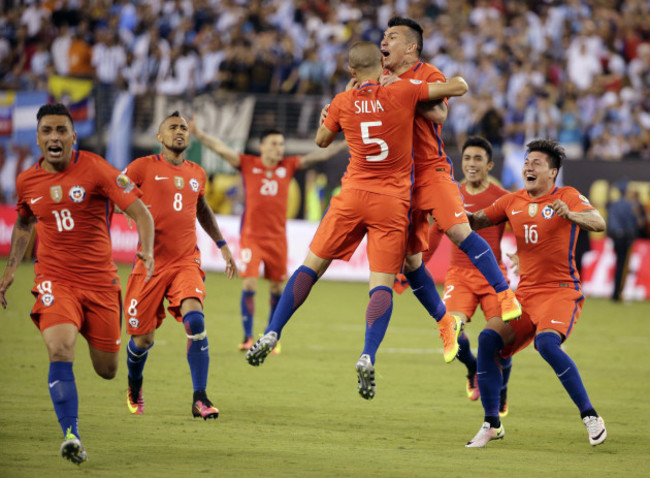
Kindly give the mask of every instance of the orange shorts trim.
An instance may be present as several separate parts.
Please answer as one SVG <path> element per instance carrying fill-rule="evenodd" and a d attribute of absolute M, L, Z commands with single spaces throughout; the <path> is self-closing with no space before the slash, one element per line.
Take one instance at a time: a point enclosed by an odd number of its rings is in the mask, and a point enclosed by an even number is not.
<path fill-rule="evenodd" d="M 371 271 L 385 273 L 398 273 L 401 269 L 405 253 L 407 233 L 409 224 L 409 202 L 395 197 L 350 188 L 344 190 L 332 199 L 330 205 L 317 230 L 310 246 L 311 252 L 324 259 L 337 259 L 348 261 L 366 234 L 369 267 Z"/>
<path fill-rule="evenodd" d="M 121 336 L 121 291 L 117 290 L 100 291 L 83 289 L 47 279 L 41 276 L 32 289 L 32 294 L 37 298 L 30 315 L 33 321 L 41 332 L 55 325 L 69 323 L 74 324 L 90 346 L 98 350 L 111 353 L 116 353 L 120 350 Z"/>
<path fill-rule="evenodd" d="M 475 314 L 477 306 L 480 305 L 486 319 L 496 316 L 501 316 L 501 308 L 495 291 L 476 267 L 465 267 L 451 266 L 448 270 L 445 279 L 443 300 L 448 311 L 453 312 L 460 312 L 467 316 L 467 322 L 471 322 L 471 318 Z"/>
<path fill-rule="evenodd" d="M 414 254 L 428 250 L 429 224 L 428 217 L 430 213 L 444 232 L 455 224 L 468 223 L 459 186 L 447 172 L 441 172 L 436 174 L 434 179 L 426 184 L 415 188 L 413 192 L 412 209 L 412 224 L 408 239 L 407 254 Z"/>
<path fill-rule="evenodd" d="M 181 302 L 188 298 L 195 298 L 203 304 L 206 292 L 204 282 L 205 274 L 198 265 L 189 265 L 178 268 L 169 268 L 154 275 L 149 282 L 145 282 L 145 275 L 139 274 L 130 274 L 128 281 L 124 304 L 124 310 L 126 314 L 127 330 L 128 335 L 144 335 L 160 327 L 166 315 L 164 305 L 164 298 L 169 302 L 167 310 L 177 321 L 182 322 L 182 317 L 180 310 Z"/>
<path fill-rule="evenodd" d="M 523 312 L 521 318 L 510 322 L 515 332 L 515 339 L 514 343 L 503 348 L 501 355 L 505 358 L 523 349 L 534 340 L 536 333 L 541 330 L 548 329 L 556 330 L 567 340 L 579 318 L 584 302 L 584 297 L 581 290 L 559 287 L 530 288 L 515 291 L 517 298 L 521 304 Z"/>
<path fill-rule="evenodd" d="M 288 249 L 286 236 L 268 239 L 255 237 L 256 238 L 246 237 L 242 236 L 240 240 L 240 277 L 259 277 L 259 271 L 261 263 L 264 262 L 264 278 L 271 281 L 278 282 L 284 282 L 287 278 Z"/>

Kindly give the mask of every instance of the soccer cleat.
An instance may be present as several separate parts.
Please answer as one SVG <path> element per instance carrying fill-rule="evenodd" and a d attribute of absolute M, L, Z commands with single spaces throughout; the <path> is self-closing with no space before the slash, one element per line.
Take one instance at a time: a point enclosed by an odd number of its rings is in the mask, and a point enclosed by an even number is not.
<path fill-rule="evenodd" d="M 60 450 L 62 457 L 78 465 L 88 460 L 87 454 L 80 440 L 72 433 L 70 428 L 68 428 L 62 444 Z"/>
<path fill-rule="evenodd" d="M 508 322 L 512 320 L 517 319 L 522 315 L 522 309 L 520 304 L 512 290 L 509 288 L 501 292 L 497 293 L 497 297 L 501 307 L 502 318 L 503 322 Z"/>
<path fill-rule="evenodd" d="M 246 359 L 251 366 L 258 366 L 262 364 L 266 358 L 276 346 L 278 342 L 278 337 L 276 332 L 272 331 L 266 334 L 262 337 L 250 348 L 246 354 Z"/>
<path fill-rule="evenodd" d="M 238 345 L 238 350 L 243 351 L 247 351 L 253 346 L 254 342 L 254 341 L 253 337 L 244 337 L 242 343 Z"/>
<path fill-rule="evenodd" d="M 503 424 L 498 428 L 492 428 L 488 422 L 484 422 L 477 434 L 464 446 L 470 448 L 474 447 L 477 448 L 482 448 L 486 446 L 489 441 L 494 440 L 503 439 L 505 435 L 505 432 Z"/>
<path fill-rule="evenodd" d="M 141 380 L 138 387 L 136 382 L 129 378 L 128 380 L 127 395 L 127 407 L 131 414 L 138 415 L 143 415 L 145 405 L 143 397 L 143 392 L 141 386 Z M 137 400 L 134 400 L 135 392 L 137 389 Z"/>
<path fill-rule="evenodd" d="M 446 313 L 438 323 L 440 331 L 440 336 L 443 342 L 443 354 L 445 362 L 449 363 L 454 360 L 459 349 L 458 338 L 462 330 L 462 321 L 459 317 Z"/>
<path fill-rule="evenodd" d="M 502 418 L 507 417 L 508 413 L 507 390 L 507 388 L 501 390 L 500 395 L 499 417 Z"/>
<path fill-rule="evenodd" d="M 194 418 L 200 417 L 205 420 L 210 419 L 217 419 L 219 415 L 219 411 L 212 403 L 208 398 L 204 396 L 204 398 L 200 399 L 194 401 L 192 408 L 192 413 Z"/>
<path fill-rule="evenodd" d="M 356 369 L 358 377 L 358 386 L 357 388 L 358 392 L 364 399 L 369 400 L 375 396 L 376 391 L 375 374 L 375 370 L 369 355 L 363 353 L 356 364 Z"/>
<path fill-rule="evenodd" d="M 480 391 L 478 385 L 477 376 L 475 371 L 473 374 L 467 376 L 466 391 L 468 398 L 472 401 L 476 401 L 480 396 Z"/>
<path fill-rule="evenodd" d="M 281 352 L 281 343 L 278 341 L 276 345 L 271 352 L 271 355 L 279 355 Z"/>
<path fill-rule="evenodd" d="M 588 431 L 590 445 L 595 446 L 601 444 L 606 440 L 607 436 L 607 432 L 605 426 L 604 421 L 601 417 L 591 416 L 583 417 L 583 421 Z"/>

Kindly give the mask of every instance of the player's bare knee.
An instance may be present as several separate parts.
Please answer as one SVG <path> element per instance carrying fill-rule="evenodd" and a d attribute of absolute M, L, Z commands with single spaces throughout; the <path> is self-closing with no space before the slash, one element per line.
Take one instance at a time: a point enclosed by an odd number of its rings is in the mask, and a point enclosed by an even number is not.
<path fill-rule="evenodd" d="M 133 341 L 136 346 L 141 349 L 148 349 L 153 345 L 154 341 L 154 336 L 150 334 L 144 335 L 136 335 L 132 336 Z"/>
<path fill-rule="evenodd" d="M 450 227 L 446 232 L 446 234 L 453 243 L 458 246 L 471 234 L 472 230 L 468 223 L 463 223 L 459 224 L 456 224 Z"/>
<path fill-rule="evenodd" d="M 422 263 L 422 253 L 407 255 L 405 259 L 404 272 L 409 273 L 414 271 L 419 268 Z"/>
<path fill-rule="evenodd" d="M 115 378 L 118 368 L 118 364 L 100 364 L 95 366 L 95 370 L 98 375 L 102 378 L 108 380 Z"/>
<path fill-rule="evenodd" d="M 74 344 L 71 344 L 63 342 L 51 342 L 47 344 L 48 354 L 50 362 L 74 362 Z"/>

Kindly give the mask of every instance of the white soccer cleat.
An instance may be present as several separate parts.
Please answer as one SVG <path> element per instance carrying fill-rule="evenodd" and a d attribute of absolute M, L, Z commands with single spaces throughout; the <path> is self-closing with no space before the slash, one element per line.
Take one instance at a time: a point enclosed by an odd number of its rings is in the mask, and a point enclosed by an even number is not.
<path fill-rule="evenodd" d="M 75 464 L 79 465 L 88 460 L 87 454 L 79 438 L 74 435 L 69 428 L 60 449 L 60 452 L 63 458 L 68 460 Z"/>
<path fill-rule="evenodd" d="M 589 437 L 589 441 L 592 446 L 595 446 L 601 444 L 606 440 L 607 436 L 607 432 L 605 427 L 604 420 L 600 417 L 592 416 L 588 416 L 583 418 L 583 422 L 587 429 Z"/>
<path fill-rule="evenodd" d="M 258 366 L 262 364 L 266 358 L 276 346 L 278 342 L 278 334 L 272 330 L 260 338 L 250 349 L 246 354 L 246 359 L 251 366 Z"/>
<path fill-rule="evenodd" d="M 480 429 L 473 439 L 468 442 L 465 446 L 470 448 L 473 447 L 485 447 L 489 441 L 494 440 L 503 439 L 505 435 L 505 430 L 503 424 L 498 428 L 492 428 L 488 422 L 484 422 Z"/>
<path fill-rule="evenodd" d="M 375 396 L 376 391 L 375 374 L 375 370 L 369 355 L 363 353 L 356 364 L 356 369 L 358 377 L 358 392 L 364 399 L 369 400 Z"/>

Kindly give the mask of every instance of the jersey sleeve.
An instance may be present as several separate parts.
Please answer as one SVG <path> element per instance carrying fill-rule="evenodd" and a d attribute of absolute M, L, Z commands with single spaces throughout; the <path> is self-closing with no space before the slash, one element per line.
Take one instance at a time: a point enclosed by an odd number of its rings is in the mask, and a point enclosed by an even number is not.
<path fill-rule="evenodd" d="M 138 187 L 142 185 L 144 179 L 142 163 L 145 162 L 140 159 L 136 159 L 129 164 L 122 172 L 122 173 L 127 175 L 129 179 L 135 183 Z"/>
<path fill-rule="evenodd" d="M 24 184 L 24 180 L 23 175 L 19 175 L 16 182 L 17 203 L 16 207 L 17 213 L 24 217 L 29 217 L 33 216 L 33 213 L 24 199 L 23 194 Z"/>
<path fill-rule="evenodd" d="M 493 204 L 487 207 L 483 210 L 487 218 L 495 225 L 499 224 L 508 220 L 507 211 L 509 200 L 512 196 L 512 194 L 507 194 L 496 199 Z"/>
<path fill-rule="evenodd" d="M 590 203 L 589 199 L 585 196 L 581 194 L 575 189 L 571 187 L 566 187 L 562 193 L 562 199 L 567 205 L 572 212 L 581 212 L 587 210 L 595 209 Z"/>
<path fill-rule="evenodd" d="M 334 98 L 329 107 L 327 116 L 324 121 L 324 125 L 332 132 L 337 132 L 341 131 L 340 120 L 340 104 L 342 100 L 342 95 L 340 94 Z"/>
<path fill-rule="evenodd" d="M 142 192 L 130 178 L 130 177 L 116 169 L 104 161 L 104 163 L 98 162 L 96 170 L 97 180 L 101 193 L 117 205 L 121 210 L 125 210 L 130 205 L 137 199 L 142 196 Z"/>

